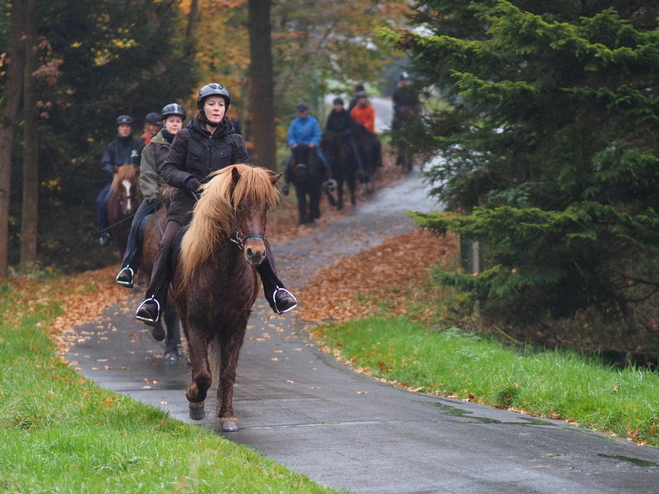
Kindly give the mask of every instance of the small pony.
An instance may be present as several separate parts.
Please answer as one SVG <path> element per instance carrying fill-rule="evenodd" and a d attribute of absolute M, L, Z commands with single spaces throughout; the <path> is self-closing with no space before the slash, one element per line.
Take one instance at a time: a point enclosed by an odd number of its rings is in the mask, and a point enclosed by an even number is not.
<path fill-rule="evenodd" d="M 119 167 L 117 172 L 114 177 L 107 197 L 106 204 L 109 222 L 110 226 L 109 231 L 115 245 L 118 249 L 122 258 L 127 246 L 127 242 L 131 226 L 130 218 L 135 214 L 142 200 L 142 196 L 139 184 L 139 171 L 134 165 L 124 165 Z"/>
<path fill-rule="evenodd" d="M 325 169 L 313 149 L 307 145 L 297 145 L 292 151 L 292 157 L 290 165 L 291 173 L 291 180 L 295 187 L 298 202 L 299 220 L 300 225 L 315 223 L 315 219 L 320 219 L 320 202 L 322 195 L 322 186 L 326 179 L 327 179 Z"/>
<path fill-rule="evenodd" d="M 209 182 L 202 186 L 202 194 L 194 209 L 192 221 L 182 240 L 180 259 L 172 284 L 173 299 L 178 310 L 186 337 L 192 372 L 192 381 L 186 392 L 192 420 L 201 420 L 205 417 L 204 403 L 213 378 L 219 369 L 219 383 L 217 391 L 218 414 L 223 431 L 238 431 L 232 400 L 239 352 L 245 336 L 247 323 L 261 284 L 256 268 L 266 257 L 267 212 L 278 203 L 280 196 L 276 184 L 282 174 L 276 174 L 266 169 L 237 164 L 215 172 Z"/>

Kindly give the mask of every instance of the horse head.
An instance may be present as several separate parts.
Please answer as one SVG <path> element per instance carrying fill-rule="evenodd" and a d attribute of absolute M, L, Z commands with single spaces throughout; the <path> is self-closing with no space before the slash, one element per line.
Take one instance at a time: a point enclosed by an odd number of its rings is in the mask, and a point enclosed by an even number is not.
<path fill-rule="evenodd" d="M 273 173 L 266 169 L 242 164 L 237 164 L 215 172 L 210 181 L 203 185 L 203 192 L 195 207 L 192 221 L 184 238 L 182 248 L 182 257 L 184 269 L 184 275 L 187 279 L 205 260 L 211 256 L 227 237 L 243 251 L 243 259 L 250 265 L 259 265 L 266 258 L 266 248 L 267 212 L 279 201 L 279 191 L 275 185 L 282 175 Z"/>
<path fill-rule="evenodd" d="M 111 192 L 115 195 L 120 207 L 122 215 L 127 216 L 135 213 L 141 200 L 141 192 L 139 186 L 139 177 L 137 168 L 132 165 L 124 165 L 119 168 L 113 179 L 111 187 Z"/>
<path fill-rule="evenodd" d="M 291 164 L 294 176 L 298 179 L 304 179 L 310 171 L 311 149 L 308 145 L 297 145 L 292 151 L 293 156 Z"/>

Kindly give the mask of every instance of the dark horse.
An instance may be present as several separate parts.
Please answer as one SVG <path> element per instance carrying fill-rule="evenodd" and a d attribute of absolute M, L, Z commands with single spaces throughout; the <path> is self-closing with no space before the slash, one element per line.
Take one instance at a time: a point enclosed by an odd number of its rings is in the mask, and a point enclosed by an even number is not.
<path fill-rule="evenodd" d="M 106 205 L 110 227 L 109 232 L 115 245 L 119 251 L 120 256 L 123 256 L 127 246 L 127 242 L 131 226 L 130 218 L 134 215 L 142 200 L 142 196 L 139 185 L 139 173 L 137 168 L 132 165 L 122 165 L 114 176 L 107 198 Z"/>
<path fill-rule="evenodd" d="M 204 403 L 215 372 L 216 379 L 219 366 L 219 384 L 217 390 L 218 413 L 223 431 L 237 431 L 238 427 L 232 400 L 239 352 L 245 336 L 248 319 L 261 284 L 256 268 L 266 257 L 266 242 L 267 212 L 280 198 L 275 184 L 282 174 L 274 175 L 266 169 L 240 165 L 231 166 L 214 173 L 210 181 L 204 185 L 202 194 L 195 206 L 192 221 L 183 238 L 179 263 L 173 282 L 173 298 L 181 318 L 188 345 L 188 352 L 192 368 L 192 381 L 186 392 L 192 420 L 200 420 L 205 417 Z"/>
<path fill-rule="evenodd" d="M 320 144 L 321 149 L 325 156 L 332 171 L 333 178 L 337 183 L 337 196 L 336 205 L 339 210 L 343 209 L 343 186 L 346 184 L 350 198 L 350 202 L 353 207 L 357 204 L 355 195 L 358 165 L 355 153 L 356 149 L 352 142 L 353 136 L 330 131 L 324 131 Z"/>
<path fill-rule="evenodd" d="M 375 175 L 378 169 L 382 166 L 381 143 L 377 134 L 372 134 L 360 123 L 355 126 L 354 136 L 356 144 L 360 154 L 363 171 L 363 175 L 361 181 L 365 184 L 366 192 L 371 193 L 375 191 Z"/>
<path fill-rule="evenodd" d="M 292 151 L 292 157 L 290 165 L 290 176 L 296 190 L 296 195 L 298 200 L 299 224 L 314 223 L 315 219 L 320 218 L 320 202 L 323 184 L 326 179 L 325 169 L 313 149 L 306 145 L 297 145 Z"/>
<path fill-rule="evenodd" d="M 140 226 L 140 232 L 142 247 L 142 256 L 140 264 L 140 272 L 147 280 L 150 278 L 156 255 L 158 251 L 158 246 L 163 234 L 167 219 L 167 212 L 165 207 L 159 209 L 156 213 L 145 217 Z M 157 341 L 161 341 L 165 338 L 165 350 L 164 357 L 166 361 L 172 362 L 176 362 L 180 356 L 179 347 L 181 340 L 179 319 L 174 306 L 172 303 L 166 303 L 163 312 L 165 324 L 165 328 L 163 328 L 162 317 L 158 322 L 156 326 L 152 328 L 152 334 Z"/>

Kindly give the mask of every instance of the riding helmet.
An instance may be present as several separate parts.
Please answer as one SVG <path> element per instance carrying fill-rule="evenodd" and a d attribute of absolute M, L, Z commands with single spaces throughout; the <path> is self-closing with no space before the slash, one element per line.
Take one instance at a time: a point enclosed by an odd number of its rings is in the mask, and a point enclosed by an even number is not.
<path fill-rule="evenodd" d="M 340 97 L 338 97 L 334 99 L 333 102 L 334 105 L 344 105 L 344 100 Z"/>
<path fill-rule="evenodd" d="M 145 123 L 149 124 L 158 125 L 162 125 L 161 118 L 159 114 L 155 112 L 151 112 L 146 115 L 145 119 Z"/>
<path fill-rule="evenodd" d="M 409 79 L 409 76 L 407 72 L 402 72 L 402 73 L 399 78 L 400 81 Z"/>
<path fill-rule="evenodd" d="M 210 96 L 220 96 L 225 99 L 226 107 L 227 111 L 231 102 L 230 94 L 228 90 L 222 85 L 218 83 L 209 83 L 201 88 L 198 95 L 197 102 L 197 106 L 199 110 L 203 109 L 204 100 Z"/>
<path fill-rule="evenodd" d="M 361 91 L 357 93 L 356 96 L 358 99 L 361 98 L 367 98 L 367 93 L 365 91 Z"/>
<path fill-rule="evenodd" d="M 121 115 L 117 118 L 116 123 L 117 125 L 124 124 L 128 124 L 132 125 L 133 124 L 133 120 L 130 116 L 126 115 Z"/>
<path fill-rule="evenodd" d="M 307 103 L 301 102 L 296 105 L 296 111 L 299 112 L 307 111 L 308 109 Z"/>
<path fill-rule="evenodd" d="M 176 103 L 170 103 L 162 108 L 161 114 L 163 119 L 165 119 L 169 116 L 175 115 L 176 116 L 180 116 L 184 121 L 186 117 L 186 112 L 182 106 Z"/>

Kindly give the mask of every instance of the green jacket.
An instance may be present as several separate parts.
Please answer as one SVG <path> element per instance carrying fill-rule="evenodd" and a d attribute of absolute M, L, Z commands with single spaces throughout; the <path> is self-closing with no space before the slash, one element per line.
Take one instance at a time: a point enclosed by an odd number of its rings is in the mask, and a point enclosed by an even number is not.
<path fill-rule="evenodd" d="M 170 147 L 170 143 L 162 136 L 162 132 L 158 132 L 145 147 L 142 152 L 140 167 L 140 186 L 144 199 L 150 202 L 162 200 L 161 191 L 167 185 L 161 174 L 162 167 Z"/>

